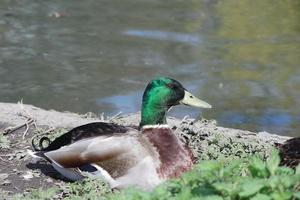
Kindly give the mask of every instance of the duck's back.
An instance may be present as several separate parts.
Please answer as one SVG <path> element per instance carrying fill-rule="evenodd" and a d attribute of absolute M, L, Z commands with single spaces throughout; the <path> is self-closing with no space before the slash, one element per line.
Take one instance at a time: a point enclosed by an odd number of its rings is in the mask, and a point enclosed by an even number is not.
<path fill-rule="evenodd" d="M 93 122 L 95 123 L 84 124 L 86 125 L 79 126 L 71 130 L 57 138 L 53 141 L 47 147 L 42 149 L 44 151 L 51 151 L 56 150 L 64 146 L 69 145 L 77 141 L 84 139 L 92 138 L 102 136 L 110 136 L 114 134 L 117 134 L 129 132 L 131 130 L 135 130 L 130 127 L 123 126 L 111 123 L 101 122 Z"/>

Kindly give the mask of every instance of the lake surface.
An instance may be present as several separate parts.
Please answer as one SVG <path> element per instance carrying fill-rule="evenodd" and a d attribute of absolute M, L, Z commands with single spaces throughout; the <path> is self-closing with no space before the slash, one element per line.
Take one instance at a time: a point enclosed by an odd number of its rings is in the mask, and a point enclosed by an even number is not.
<path fill-rule="evenodd" d="M 0 6 L 0 102 L 16 102 L 22 99 L 24 103 L 31 104 L 44 108 L 82 113 L 91 112 L 113 115 L 120 111 L 124 113 L 135 112 L 139 110 L 143 90 L 149 80 L 158 75 L 170 76 L 180 81 L 193 93 L 213 105 L 213 109 L 203 110 L 182 106 L 173 109 L 170 114 L 179 117 L 187 115 L 196 118 L 216 119 L 219 125 L 256 131 L 267 131 L 283 135 L 300 136 L 300 51 L 300 1 L 225 0 L 175 0 L 171 1 L 145 0 L 105 0 L 54 0 L 50 1 L 38 0 L 2 0 Z"/>

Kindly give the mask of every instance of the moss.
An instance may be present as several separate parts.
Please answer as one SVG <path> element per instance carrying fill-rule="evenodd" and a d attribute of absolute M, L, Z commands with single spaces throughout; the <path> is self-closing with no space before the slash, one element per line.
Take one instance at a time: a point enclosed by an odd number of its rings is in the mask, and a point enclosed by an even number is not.
<path fill-rule="evenodd" d="M 192 122 L 186 121 L 182 121 L 181 125 L 177 133 L 179 137 L 183 139 L 193 151 L 195 156 L 199 160 L 209 160 L 221 158 L 226 157 L 233 159 L 249 157 L 247 156 L 252 155 L 257 155 L 264 159 L 265 159 L 270 155 L 270 151 L 273 145 L 264 141 L 252 138 L 250 139 L 246 137 L 239 136 L 235 134 L 227 134 L 223 132 L 218 131 L 217 128 L 208 128 L 212 131 L 199 131 L 199 129 L 194 127 Z M 215 122 L 209 122 L 210 124 Z"/>

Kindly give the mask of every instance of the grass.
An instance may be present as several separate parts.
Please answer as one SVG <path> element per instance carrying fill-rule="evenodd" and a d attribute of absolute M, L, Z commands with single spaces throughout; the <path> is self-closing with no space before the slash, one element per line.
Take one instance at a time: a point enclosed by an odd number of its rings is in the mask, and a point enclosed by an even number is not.
<path fill-rule="evenodd" d="M 14 199 L 71 199 L 113 199 L 128 200 L 149 199 L 147 200 L 174 199 L 182 200 L 191 199 L 216 200 L 245 200 L 249 199 L 254 200 L 279 200 L 300 199 L 300 164 L 295 170 L 287 167 L 279 166 L 280 159 L 276 150 L 273 150 L 271 154 L 266 161 L 255 155 L 250 155 L 246 158 L 235 159 L 221 158 L 217 160 L 203 160 L 196 164 L 192 170 L 182 175 L 181 178 L 168 181 L 160 185 L 151 191 L 142 191 L 135 188 L 130 188 L 115 192 L 111 192 L 105 183 L 96 179 L 87 179 L 83 182 L 67 183 L 60 187 L 54 187 L 47 190 L 35 190 L 28 194 L 14 197 Z"/>
<path fill-rule="evenodd" d="M 106 199 L 105 195 L 111 194 L 112 192 L 108 185 L 99 178 L 87 178 L 82 181 L 75 182 L 71 183 L 65 183 L 59 186 L 55 186 L 44 190 L 40 188 L 33 190 L 29 193 L 25 194 L 20 194 L 14 195 L 13 199 L 16 200 L 56 200 L 60 199 L 71 200 L 83 200 L 87 199 L 92 200 Z M 1 190 L 0 193 L 1 195 Z"/>

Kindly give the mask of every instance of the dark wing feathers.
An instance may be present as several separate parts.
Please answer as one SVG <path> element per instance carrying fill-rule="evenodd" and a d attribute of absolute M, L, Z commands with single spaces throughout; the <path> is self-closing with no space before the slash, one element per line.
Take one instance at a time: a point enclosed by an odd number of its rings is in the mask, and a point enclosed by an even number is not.
<path fill-rule="evenodd" d="M 288 140 L 282 144 L 277 144 L 277 148 L 278 148 L 281 159 L 281 165 L 284 165 L 289 166 L 294 168 L 295 167 L 300 163 L 300 138 L 293 138 Z"/>
<path fill-rule="evenodd" d="M 45 152 L 56 150 L 63 146 L 71 144 L 79 140 L 92 137 L 109 135 L 115 133 L 124 133 L 129 130 L 129 127 L 127 127 L 111 123 L 99 122 L 94 122 L 96 123 L 91 123 L 77 127 L 64 134 L 57 138 L 49 144 L 50 145 L 45 148 L 41 150 Z"/>

